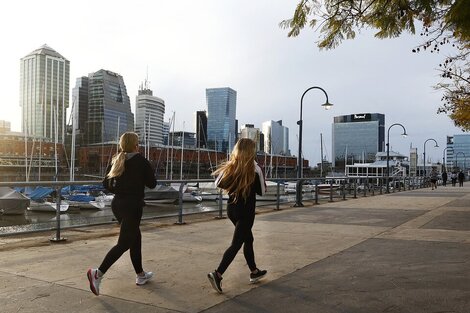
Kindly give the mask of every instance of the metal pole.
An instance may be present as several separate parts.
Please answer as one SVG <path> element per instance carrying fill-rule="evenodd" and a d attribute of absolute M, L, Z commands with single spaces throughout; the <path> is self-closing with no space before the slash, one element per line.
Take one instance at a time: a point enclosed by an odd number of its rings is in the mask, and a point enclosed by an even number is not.
<path fill-rule="evenodd" d="M 186 182 L 181 182 L 179 189 L 179 206 L 178 221 L 174 224 L 181 225 L 185 224 L 187 223 L 183 222 L 183 190 L 185 183 Z"/>
<path fill-rule="evenodd" d="M 276 209 L 274 210 L 280 210 L 280 181 L 277 181 L 277 185 L 276 200 Z"/>
<path fill-rule="evenodd" d="M 333 179 L 330 179 L 330 197 L 329 202 L 333 202 Z"/>
<path fill-rule="evenodd" d="M 60 216 L 61 196 L 61 186 L 57 186 L 56 189 L 56 235 L 49 240 L 52 242 L 61 242 L 66 241 L 66 238 L 62 237 L 61 236 L 61 223 Z"/>
<path fill-rule="evenodd" d="M 318 182 L 319 181 L 315 182 L 315 204 L 319 204 L 319 191 Z"/>

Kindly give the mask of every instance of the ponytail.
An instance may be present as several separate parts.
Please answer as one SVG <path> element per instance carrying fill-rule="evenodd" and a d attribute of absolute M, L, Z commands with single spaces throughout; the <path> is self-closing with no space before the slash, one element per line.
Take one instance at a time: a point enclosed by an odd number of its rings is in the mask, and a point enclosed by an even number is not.
<path fill-rule="evenodd" d="M 111 178 L 121 176 L 124 171 L 124 165 L 126 158 L 126 152 L 121 151 L 112 157 L 112 166 L 110 171 L 107 175 L 107 178 Z"/>

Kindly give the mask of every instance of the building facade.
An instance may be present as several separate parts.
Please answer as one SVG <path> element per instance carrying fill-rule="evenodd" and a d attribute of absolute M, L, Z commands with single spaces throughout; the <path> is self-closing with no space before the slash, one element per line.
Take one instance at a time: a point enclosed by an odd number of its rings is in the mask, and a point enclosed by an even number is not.
<path fill-rule="evenodd" d="M 196 114 L 195 129 L 196 127 L 196 135 L 197 147 L 202 148 L 207 148 L 207 112 L 205 111 L 197 111 Z"/>
<path fill-rule="evenodd" d="M 173 144 L 174 147 L 179 147 L 183 146 L 185 147 L 183 148 L 188 148 L 195 149 L 196 147 L 196 134 L 192 132 L 178 131 L 174 131 L 176 132 L 170 132 L 169 135 L 169 142 Z M 184 145 L 183 144 L 184 141 Z"/>
<path fill-rule="evenodd" d="M 135 113 L 135 130 L 139 137 L 142 143 L 151 146 L 159 145 L 163 144 L 163 125 L 165 109 L 165 103 L 163 99 L 153 96 L 153 92 L 148 88 L 147 83 L 140 87 L 136 98 Z"/>
<path fill-rule="evenodd" d="M 334 117 L 334 122 L 332 128 L 332 147 L 333 167 L 345 168 L 346 164 L 360 161 L 364 163 L 373 162 L 377 153 L 384 151 L 385 143 L 385 115 L 378 113 L 361 113 L 359 114 L 353 114 Z"/>
<path fill-rule="evenodd" d="M 275 155 L 290 155 L 289 142 L 289 129 L 282 125 L 282 120 L 276 121 L 270 121 L 262 122 L 262 132 L 264 135 L 264 149 L 265 153 Z"/>
<path fill-rule="evenodd" d="M 134 117 L 130 107 L 130 101 L 122 75 L 103 69 L 88 75 L 88 119 L 86 122 L 86 140 L 87 144 L 99 143 L 118 140 L 121 134 L 127 131 L 134 131 Z"/>
<path fill-rule="evenodd" d="M 76 79 L 76 84 L 72 91 L 72 125 L 75 129 L 76 141 L 77 145 L 81 145 L 85 144 L 86 124 L 88 117 L 88 77 L 84 76 Z"/>
<path fill-rule="evenodd" d="M 208 148 L 224 152 L 231 151 L 236 141 L 237 134 L 236 115 L 236 107 L 237 95 L 236 91 L 228 87 L 222 88 L 214 88 L 206 89 L 207 117 L 207 132 Z"/>
<path fill-rule="evenodd" d="M 445 163 L 448 171 L 457 170 L 461 170 L 467 173 L 470 167 L 470 134 L 457 134 L 452 136 L 447 136 L 447 142 L 446 159 Z"/>
<path fill-rule="evenodd" d="M 259 128 L 255 128 L 253 124 L 244 124 L 246 125 L 242 125 L 240 136 L 242 138 L 248 138 L 253 140 L 256 144 L 257 151 L 262 151 L 261 147 L 264 147 L 261 141 L 261 132 Z"/>
<path fill-rule="evenodd" d="M 22 132 L 29 136 L 51 140 L 63 143 L 65 136 L 65 126 L 67 121 L 66 110 L 69 105 L 69 90 L 70 62 L 49 46 L 44 45 L 21 59 L 20 68 L 20 105 L 22 109 Z"/>

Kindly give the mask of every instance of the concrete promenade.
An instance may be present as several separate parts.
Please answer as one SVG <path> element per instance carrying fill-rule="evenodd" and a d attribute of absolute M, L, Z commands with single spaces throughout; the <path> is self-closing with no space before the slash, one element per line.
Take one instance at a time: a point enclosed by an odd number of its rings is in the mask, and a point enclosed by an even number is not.
<path fill-rule="evenodd" d="M 114 225 L 65 230 L 62 234 L 69 239 L 64 243 L 49 243 L 50 232 L 16 238 L 8 237 L 0 238 L 0 313 L 35 312 L 244 312 L 397 313 L 470 312 L 470 183 L 466 182 L 464 187 L 440 187 L 434 191 L 429 188 L 315 205 L 306 200 L 303 208 L 295 208 L 285 205 L 281 211 L 263 208 L 256 217 L 254 228 L 256 261 L 259 267 L 268 270 L 267 278 L 257 284 L 249 284 L 249 273 L 241 251 L 224 275 L 222 295 L 217 294 L 209 284 L 206 274 L 217 266 L 225 249 L 230 244 L 233 227 L 228 219 L 215 219 L 208 215 L 182 225 L 174 225 L 160 221 L 143 221 L 143 269 L 156 272 L 154 279 L 144 286 L 135 286 L 135 276 L 127 253 L 109 270 L 102 282 L 100 297 L 89 292 L 86 272 L 89 267 L 97 267 L 108 250 L 116 242 L 118 227 Z"/>

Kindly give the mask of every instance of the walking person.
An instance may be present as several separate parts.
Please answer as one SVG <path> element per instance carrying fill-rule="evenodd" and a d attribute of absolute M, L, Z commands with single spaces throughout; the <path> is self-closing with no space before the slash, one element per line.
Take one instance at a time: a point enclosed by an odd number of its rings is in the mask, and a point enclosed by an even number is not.
<path fill-rule="evenodd" d="M 455 169 L 451 174 L 451 180 L 452 186 L 454 186 L 455 188 L 457 177 L 457 173 L 456 175 Z"/>
<path fill-rule="evenodd" d="M 253 245 L 254 238 L 252 232 L 252 228 L 255 218 L 256 194 L 263 195 L 266 190 L 266 186 L 263 172 L 255 161 L 256 151 L 256 145 L 253 140 L 246 138 L 242 138 L 237 142 L 231 155 L 230 160 L 222 164 L 212 175 L 218 175 L 215 182 L 216 186 L 226 191 L 229 196 L 227 207 L 227 215 L 235 227 L 232 242 L 230 246 L 225 252 L 219 265 L 216 270 L 208 274 L 208 278 L 212 286 L 218 293 L 222 293 L 222 276 L 235 257 L 243 244 L 243 253 L 250 271 L 250 282 L 255 283 L 266 275 L 267 271 L 258 269 L 255 260 Z"/>
<path fill-rule="evenodd" d="M 446 184 L 448 176 L 446 171 L 445 170 L 442 174 L 442 182 L 443 186 L 446 186 Z"/>
<path fill-rule="evenodd" d="M 148 160 L 139 153 L 138 134 L 131 132 L 126 132 L 120 137 L 119 146 L 121 151 L 112 158 L 112 163 L 108 168 L 103 184 L 107 189 L 115 194 L 111 205 L 113 213 L 118 221 L 120 221 L 120 232 L 117 244 L 109 250 L 98 268 L 90 268 L 87 273 L 91 291 L 96 295 L 100 295 L 100 284 L 103 276 L 108 270 L 122 255 L 125 251 L 130 250 L 130 258 L 136 274 L 136 285 L 144 285 L 153 275 L 153 273 L 144 271 L 142 267 L 141 239 L 140 224 L 144 202 L 144 190 L 145 186 L 153 189 L 156 185 L 156 181 L 153 170 Z"/>
<path fill-rule="evenodd" d="M 432 190 L 437 189 L 437 184 L 438 176 L 437 172 L 435 168 L 432 168 L 432 170 L 430 174 L 430 178 Z"/>
<path fill-rule="evenodd" d="M 459 187 L 463 187 L 463 183 L 465 179 L 465 175 L 461 169 L 460 172 L 458 174 Z"/>

